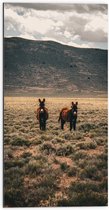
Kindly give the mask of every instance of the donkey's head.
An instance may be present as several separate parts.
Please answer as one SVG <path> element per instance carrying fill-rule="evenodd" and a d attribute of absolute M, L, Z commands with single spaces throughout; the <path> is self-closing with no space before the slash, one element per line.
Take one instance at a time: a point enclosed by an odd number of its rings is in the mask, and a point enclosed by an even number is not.
<path fill-rule="evenodd" d="M 71 108 L 74 109 L 72 110 L 77 112 L 77 108 L 78 102 L 74 103 L 75 102 L 72 102 L 72 105 Z"/>
<path fill-rule="evenodd" d="M 41 109 L 43 109 L 45 105 L 45 99 L 42 100 L 42 102 L 40 98 L 39 101 L 39 105 Z"/>

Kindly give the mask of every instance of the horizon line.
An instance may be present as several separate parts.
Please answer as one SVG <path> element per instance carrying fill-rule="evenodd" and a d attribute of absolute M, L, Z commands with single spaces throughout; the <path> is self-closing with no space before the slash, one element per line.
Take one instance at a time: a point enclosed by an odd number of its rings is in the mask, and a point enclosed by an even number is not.
<path fill-rule="evenodd" d="M 26 38 L 19 36 L 5 36 L 2 38 L 17 38 L 26 40 L 31 41 L 38 41 L 42 42 L 40 41 L 44 42 L 48 41 L 47 42 L 51 41 L 62 45 L 71 47 L 75 48 L 84 49 L 94 49 L 97 50 L 95 49 L 100 50 L 108 50 L 108 48 L 104 48 L 94 47 L 85 47 L 81 46 L 83 47 L 79 46 L 75 46 L 64 43 L 53 39 L 43 39 L 45 40 L 39 39 L 31 39 L 24 37 Z"/>

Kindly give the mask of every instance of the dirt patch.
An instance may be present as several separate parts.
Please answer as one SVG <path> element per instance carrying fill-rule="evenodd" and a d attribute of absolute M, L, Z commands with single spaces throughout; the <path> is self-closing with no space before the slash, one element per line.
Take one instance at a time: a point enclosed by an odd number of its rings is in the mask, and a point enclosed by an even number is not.
<path fill-rule="evenodd" d="M 36 177 L 34 178 L 30 178 L 29 176 L 25 176 L 24 179 L 24 185 L 25 187 L 29 187 L 35 185 L 37 182 L 38 184 L 42 181 L 42 177 L 41 176 L 37 176 L 37 179 Z"/>
<path fill-rule="evenodd" d="M 67 163 L 68 166 L 73 166 L 74 163 L 73 162 L 71 159 L 72 158 L 66 157 L 56 157 L 56 160 L 60 162 L 61 163 Z"/>
<path fill-rule="evenodd" d="M 60 165 L 58 164 L 52 164 L 53 171 L 54 170 L 56 170 L 60 168 Z"/>
<path fill-rule="evenodd" d="M 17 149 L 13 150 L 13 156 L 16 157 L 20 157 L 24 152 L 24 148 L 20 147 Z"/>
<path fill-rule="evenodd" d="M 59 186 L 61 189 L 69 188 L 69 187 L 71 183 L 71 182 L 75 182 L 77 179 L 77 177 L 69 177 L 65 174 L 63 174 L 63 177 L 62 175 L 61 180 Z"/>
<path fill-rule="evenodd" d="M 105 147 L 101 146 L 97 146 L 97 148 L 95 149 L 84 150 L 84 152 L 85 152 L 89 155 L 99 155 L 103 153 L 103 148 Z"/>

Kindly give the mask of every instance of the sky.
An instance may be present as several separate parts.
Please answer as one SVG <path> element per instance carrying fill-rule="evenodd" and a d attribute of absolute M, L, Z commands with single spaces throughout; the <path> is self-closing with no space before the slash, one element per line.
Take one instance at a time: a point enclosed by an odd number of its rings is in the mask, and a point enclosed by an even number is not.
<path fill-rule="evenodd" d="M 63 44 L 72 46 L 76 47 L 89 48 L 95 48 L 108 49 L 108 43 L 107 41 L 108 37 L 108 4 L 82 4 L 60 3 L 4 3 L 4 37 L 21 37 L 26 39 L 37 40 L 52 40 Z"/>

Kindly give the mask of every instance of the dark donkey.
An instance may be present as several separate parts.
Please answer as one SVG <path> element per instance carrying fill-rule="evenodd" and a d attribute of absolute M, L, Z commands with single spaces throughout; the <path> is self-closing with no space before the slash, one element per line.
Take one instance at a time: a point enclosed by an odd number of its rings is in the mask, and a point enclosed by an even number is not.
<path fill-rule="evenodd" d="M 60 115 L 58 121 L 62 120 L 61 121 L 61 129 L 64 129 L 64 126 L 65 122 L 70 122 L 70 130 L 71 132 L 72 128 L 75 130 L 76 130 L 76 126 L 77 116 L 77 108 L 78 102 L 74 103 L 73 101 L 72 104 L 71 109 L 65 108 L 62 109 L 60 113 Z"/>
<path fill-rule="evenodd" d="M 39 120 L 40 130 L 46 130 L 46 121 L 48 118 L 48 110 L 49 109 L 45 108 L 45 99 L 42 100 L 42 102 L 40 98 L 39 100 L 39 108 L 37 110 L 37 119 Z"/>

